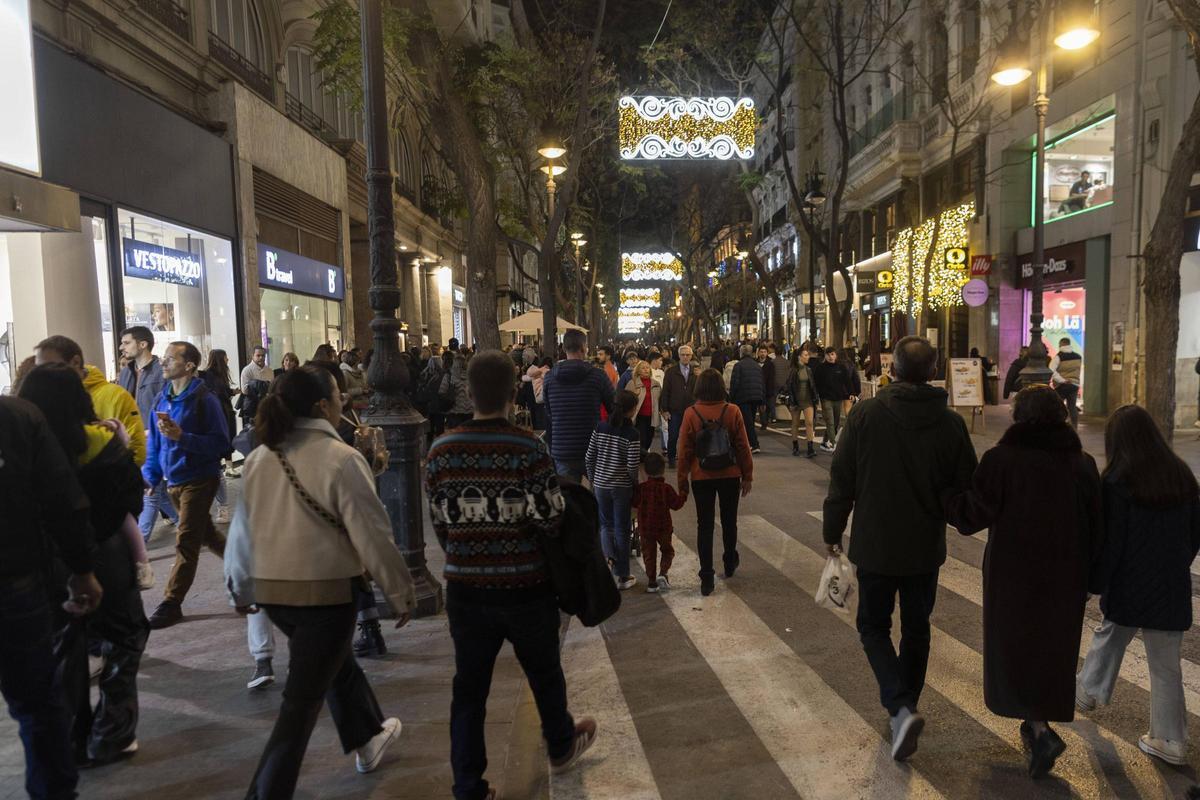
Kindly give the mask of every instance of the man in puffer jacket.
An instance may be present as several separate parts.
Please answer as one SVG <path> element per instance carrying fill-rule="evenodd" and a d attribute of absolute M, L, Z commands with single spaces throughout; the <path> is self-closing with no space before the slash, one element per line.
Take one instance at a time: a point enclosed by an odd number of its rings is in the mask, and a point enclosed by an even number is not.
<path fill-rule="evenodd" d="M 766 398 L 765 380 L 762 365 L 755 359 L 753 346 L 743 345 L 740 351 L 740 359 L 733 368 L 730 381 L 730 401 L 738 406 L 746 423 L 746 428 L 752 453 L 760 453 L 760 446 L 754 424 L 759 408 L 763 405 Z"/>
<path fill-rule="evenodd" d="M 566 358 L 555 366 L 543 381 L 543 398 L 548 417 L 547 428 L 557 472 L 561 478 L 580 483 L 585 470 L 585 459 L 591 434 L 599 421 L 601 405 L 612 414 L 614 389 L 604 370 L 593 367 L 586 359 L 586 338 L 582 331 L 571 329 L 564 334 L 563 345 Z"/>

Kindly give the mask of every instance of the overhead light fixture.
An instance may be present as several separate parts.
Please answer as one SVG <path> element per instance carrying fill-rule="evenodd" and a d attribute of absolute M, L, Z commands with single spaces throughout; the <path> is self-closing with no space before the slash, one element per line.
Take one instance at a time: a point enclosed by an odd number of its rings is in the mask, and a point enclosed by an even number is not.
<path fill-rule="evenodd" d="M 406 244 L 401 243 L 399 246 L 399 250 L 404 251 L 408 249 L 408 248 Z"/>
<path fill-rule="evenodd" d="M 567 150 L 559 138 L 552 134 L 547 136 L 543 144 L 538 149 L 538 153 L 543 157 L 551 160 L 560 158 L 566 154 Z"/>
<path fill-rule="evenodd" d="M 1056 33 L 1054 41 L 1057 46 L 1065 50 L 1077 50 L 1087 46 L 1099 38 L 1100 32 L 1095 25 L 1095 0 L 1062 0 L 1055 10 Z"/>
<path fill-rule="evenodd" d="M 1029 68 L 1027 46 L 1018 36 L 1015 24 L 1009 30 L 1004 39 L 998 47 L 999 53 L 991 78 L 997 84 L 1008 87 L 1014 86 L 1029 78 L 1033 71 Z"/>
<path fill-rule="evenodd" d="M 543 173 L 555 177 L 564 173 L 567 169 L 565 166 L 549 164 L 548 165 L 544 165 L 539 168 Z"/>
<path fill-rule="evenodd" d="M 583 239 L 584 235 L 582 232 L 571 232 L 570 237 L 573 241 L 578 242 Z"/>

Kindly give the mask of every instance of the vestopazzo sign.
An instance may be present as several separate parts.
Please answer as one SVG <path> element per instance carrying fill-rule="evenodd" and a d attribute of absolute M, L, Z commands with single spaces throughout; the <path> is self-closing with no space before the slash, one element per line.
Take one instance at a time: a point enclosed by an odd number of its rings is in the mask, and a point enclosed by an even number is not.
<path fill-rule="evenodd" d="M 129 277 L 145 279 L 191 287 L 199 286 L 203 277 L 203 267 L 201 255 L 138 241 L 128 238 L 123 238 L 123 250 L 124 274 Z"/>

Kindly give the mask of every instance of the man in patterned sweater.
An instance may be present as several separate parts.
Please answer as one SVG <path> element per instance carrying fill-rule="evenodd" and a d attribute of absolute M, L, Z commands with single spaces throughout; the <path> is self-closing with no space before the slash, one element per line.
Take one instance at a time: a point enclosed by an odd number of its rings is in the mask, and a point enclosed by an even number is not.
<path fill-rule="evenodd" d="M 595 738 L 597 726 L 591 718 L 575 722 L 568 711 L 565 682 L 559 652 L 559 614 L 540 544 L 541 534 L 556 531 L 564 508 L 554 464 L 544 443 L 532 433 L 509 423 L 517 384 L 511 360 L 499 351 L 484 351 L 470 360 L 467 379 L 475 410 L 471 420 L 439 437 L 430 447 L 426 468 L 426 488 L 435 532 L 446 554 L 447 611 L 456 659 L 451 716 L 451 761 L 457 800 L 494 800 L 496 794 L 483 776 L 487 761 L 484 734 L 485 711 L 495 659 L 505 640 L 510 641 L 526 675 L 540 713 L 553 773 L 571 768 Z"/>

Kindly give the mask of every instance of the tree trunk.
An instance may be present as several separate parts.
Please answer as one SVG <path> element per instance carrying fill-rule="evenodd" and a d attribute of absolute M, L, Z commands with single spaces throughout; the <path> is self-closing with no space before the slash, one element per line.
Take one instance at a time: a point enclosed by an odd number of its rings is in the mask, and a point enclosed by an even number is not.
<path fill-rule="evenodd" d="M 1183 223 L 1192 176 L 1200 164 L 1200 97 L 1196 98 L 1183 130 L 1179 145 L 1173 155 L 1167 174 L 1167 182 L 1144 255 L 1143 288 L 1146 306 L 1144 338 L 1146 342 L 1146 408 L 1169 440 L 1173 436 L 1176 399 L 1176 363 L 1179 329 L 1180 269 L 1183 241 Z"/>

